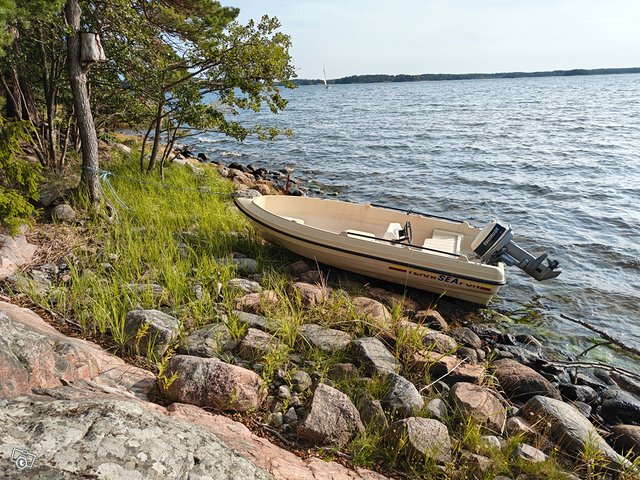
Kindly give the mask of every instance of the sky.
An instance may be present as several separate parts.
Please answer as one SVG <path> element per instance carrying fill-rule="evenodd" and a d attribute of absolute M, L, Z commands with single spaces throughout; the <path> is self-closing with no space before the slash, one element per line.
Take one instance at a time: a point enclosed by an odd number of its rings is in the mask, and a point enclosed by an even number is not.
<path fill-rule="evenodd" d="M 222 5 L 240 7 L 239 21 L 243 23 L 266 14 L 277 17 L 282 24 L 281 31 L 291 36 L 293 44 L 291 51 L 298 78 L 322 78 L 323 64 L 328 79 L 363 74 L 482 73 L 586 68 L 640 67 L 640 0 L 266 0 L 221 0 Z"/>

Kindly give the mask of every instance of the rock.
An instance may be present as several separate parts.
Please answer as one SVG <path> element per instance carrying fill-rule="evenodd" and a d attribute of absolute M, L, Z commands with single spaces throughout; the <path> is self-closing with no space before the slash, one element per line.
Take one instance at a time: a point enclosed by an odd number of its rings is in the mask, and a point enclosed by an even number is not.
<path fill-rule="evenodd" d="M 640 397 L 640 382 L 634 380 L 623 374 L 613 371 L 612 370 L 611 374 L 611 380 L 615 382 L 621 389 L 636 395 Z"/>
<path fill-rule="evenodd" d="M 497 450 L 502 450 L 506 446 L 506 442 L 503 438 L 493 435 L 484 435 L 480 437 L 480 442 L 484 447 Z"/>
<path fill-rule="evenodd" d="M 290 378 L 290 382 L 292 389 L 296 392 L 301 393 L 311 388 L 312 384 L 312 379 L 309 374 L 302 370 L 298 370 L 291 374 Z"/>
<path fill-rule="evenodd" d="M 556 387 L 534 370 L 513 360 L 504 359 L 493 363 L 492 368 L 497 379 L 508 397 L 517 401 L 526 401 L 534 396 L 539 395 L 547 396 L 558 400 L 562 399 L 560 393 Z"/>
<path fill-rule="evenodd" d="M 590 404 L 598 399 L 598 394 L 593 388 L 585 385 L 576 385 L 563 383 L 558 386 L 563 398 L 573 401 L 578 401 Z"/>
<path fill-rule="evenodd" d="M 448 417 L 447 410 L 447 405 L 445 401 L 440 398 L 435 398 L 426 403 L 426 411 L 431 415 L 437 419 L 441 421 L 446 421 Z"/>
<path fill-rule="evenodd" d="M 484 477 L 487 471 L 493 462 L 491 459 L 485 456 L 473 453 L 467 451 L 463 451 L 461 455 L 461 460 L 476 473 L 475 478 L 480 478 Z"/>
<path fill-rule="evenodd" d="M 236 190 L 235 195 L 240 198 L 256 198 L 262 196 L 262 194 L 258 191 L 254 189 L 245 189 L 243 190 Z"/>
<path fill-rule="evenodd" d="M 178 353 L 193 355 L 204 357 L 220 357 L 221 354 L 229 354 L 237 347 L 238 341 L 233 339 L 227 326 L 221 323 L 207 325 L 188 334 L 178 349 Z"/>
<path fill-rule="evenodd" d="M 166 397 L 171 400 L 204 407 L 210 407 L 241 412 L 253 411 L 258 409 L 266 396 L 266 390 L 260 377 L 256 373 L 238 366 L 231 365 L 214 358 L 205 358 L 181 355 L 175 355 L 168 363 L 166 376 L 170 377 L 174 374 L 178 375 L 165 392 Z"/>
<path fill-rule="evenodd" d="M 284 422 L 294 427 L 298 425 L 299 421 L 298 415 L 294 407 L 290 407 L 287 411 L 284 416 Z"/>
<path fill-rule="evenodd" d="M 270 334 L 257 329 L 249 328 L 243 339 L 240 342 L 238 349 L 239 356 L 245 360 L 250 361 L 254 361 L 264 357 L 268 353 L 277 349 L 280 348 L 281 344 L 277 338 Z"/>
<path fill-rule="evenodd" d="M 260 293 L 253 293 L 245 295 L 236 299 L 235 304 L 236 309 L 256 314 L 269 311 L 275 308 L 279 302 L 277 294 L 274 291 L 266 290 Z"/>
<path fill-rule="evenodd" d="M 267 424 L 275 428 L 278 428 L 282 426 L 284 422 L 284 417 L 282 413 L 283 412 L 274 412 L 269 415 L 267 419 Z"/>
<path fill-rule="evenodd" d="M 328 297 L 328 289 L 319 285 L 302 282 L 295 282 L 292 286 L 291 290 L 293 294 L 299 296 L 302 305 L 309 308 L 314 307 L 326 301 Z"/>
<path fill-rule="evenodd" d="M 536 434 L 534 429 L 528 424 L 526 420 L 519 416 L 514 416 L 507 419 L 506 424 L 506 431 L 509 436 L 513 436 L 520 435 L 526 438 L 534 438 Z"/>
<path fill-rule="evenodd" d="M 278 387 L 277 394 L 278 398 L 284 399 L 288 399 L 291 397 L 291 393 L 289 389 L 286 385 L 282 385 Z"/>
<path fill-rule="evenodd" d="M 396 335 L 400 337 L 403 335 L 410 338 L 418 338 L 421 340 L 426 335 L 432 331 L 423 325 L 416 323 L 410 321 L 405 319 L 402 319 L 397 322 L 396 327 Z"/>
<path fill-rule="evenodd" d="M 121 143 L 114 143 L 113 146 L 114 148 L 127 155 L 129 155 L 131 152 L 132 151 L 130 147 Z"/>
<path fill-rule="evenodd" d="M 308 264 L 306 260 L 301 259 L 290 264 L 286 266 L 286 270 L 289 275 L 293 277 L 297 277 L 305 273 L 313 270 L 313 268 Z"/>
<path fill-rule="evenodd" d="M 312 284 L 321 284 L 321 285 L 326 283 L 326 280 L 321 271 L 315 270 L 310 270 L 303 273 L 296 277 L 297 281 Z"/>
<path fill-rule="evenodd" d="M 245 276 L 252 275 L 258 273 L 258 265 L 256 260 L 248 258 L 233 258 L 232 262 L 235 266 L 238 273 Z"/>
<path fill-rule="evenodd" d="M 444 377 L 442 380 L 449 385 L 459 382 L 463 382 L 480 384 L 484 377 L 484 367 L 478 364 L 472 365 L 454 356 L 444 355 L 428 350 L 422 350 L 414 354 L 413 363 L 412 368 L 419 372 L 421 370 L 426 369 L 434 379 Z"/>
<path fill-rule="evenodd" d="M 612 433 L 611 437 L 611 441 L 617 452 L 627 455 L 631 451 L 633 456 L 636 457 L 640 454 L 640 426 L 634 425 L 617 425 L 611 428 Z"/>
<path fill-rule="evenodd" d="M 51 214 L 53 219 L 59 222 L 66 223 L 71 223 L 75 221 L 76 217 L 76 211 L 68 204 L 64 203 L 53 207 Z"/>
<path fill-rule="evenodd" d="M 629 393 L 619 390 L 609 390 L 603 394 L 603 400 L 600 411 L 600 414 L 605 421 L 612 423 L 620 423 L 636 425 L 640 425 L 640 399 Z"/>
<path fill-rule="evenodd" d="M 401 305 L 404 312 L 414 315 L 420 310 L 420 304 L 406 295 L 403 295 L 385 290 L 385 289 L 370 286 L 367 288 L 367 292 L 373 299 L 387 303 L 388 306 Z"/>
<path fill-rule="evenodd" d="M 482 348 L 482 342 L 479 336 L 475 334 L 472 330 L 467 327 L 460 327 L 450 330 L 449 335 L 453 338 L 459 343 L 467 346 L 474 349 L 478 349 Z"/>
<path fill-rule="evenodd" d="M 301 340 L 304 344 L 331 354 L 341 351 L 347 348 L 351 342 L 352 336 L 345 332 L 339 330 L 326 328 L 315 324 L 304 324 L 299 328 L 298 332 Z"/>
<path fill-rule="evenodd" d="M 136 295 L 143 297 L 148 296 L 156 303 L 162 302 L 166 300 L 169 294 L 169 293 L 163 286 L 153 283 L 146 284 L 127 284 L 126 287 L 127 289 Z"/>
<path fill-rule="evenodd" d="M 456 355 L 461 359 L 465 359 L 468 364 L 477 364 L 479 361 L 479 357 L 477 351 L 471 348 L 467 347 L 461 347 L 456 351 Z"/>
<path fill-rule="evenodd" d="M 521 346 L 507 345 L 499 344 L 501 345 L 496 345 L 495 352 L 497 356 L 501 358 L 512 359 L 524 365 L 531 367 L 539 365 L 545 357 L 540 350 L 530 350 Z"/>
<path fill-rule="evenodd" d="M 416 461 L 423 462 L 425 458 L 432 459 L 439 463 L 447 463 L 451 461 L 451 440 L 446 426 L 437 420 L 417 417 L 410 417 L 396 422 L 391 425 L 389 435 L 389 442 L 396 447 L 401 449 L 401 453 L 410 461 Z"/>
<path fill-rule="evenodd" d="M 256 328 L 265 331 L 271 331 L 271 323 L 267 317 L 238 310 L 233 310 L 232 314 L 239 322 L 248 326 L 252 328 Z"/>
<path fill-rule="evenodd" d="M 258 282 L 242 278 L 232 278 L 227 283 L 227 287 L 233 290 L 237 290 L 245 294 L 256 293 L 262 293 L 262 288 Z"/>
<path fill-rule="evenodd" d="M 376 374 L 385 375 L 389 373 L 395 373 L 400 370 L 400 365 L 395 357 L 384 345 L 379 339 L 372 337 L 362 337 L 351 342 L 351 347 L 354 352 L 356 358 L 369 374 Z"/>
<path fill-rule="evenodd" d="M 390 413 L 390 416 L 394 418 L 403 418 L 412 416 L 418 413 L 424 407 L 424 400 L 414 385 L 408 380 L 400 375 L 390 373 L 385 380 L 388 387 L 388 391 L 380 401 L 385 410 Z"/>
<path fill-rule="evenodd" d="M 590 421 L 583 416 L 576 408 L 559 400 L 542 396 L 535 396 L 526 403 L 522 410 L 522 414 L 526 421 L 542 434 L 547 436 L 568 454 L 579 455 L 587 444 L 598 449 L 604 458 L 618 467 L 627 466 L 628 462 L 614 451 L 604 440 Z"/>
<path fill-rule="evenodd" d="M 364 399 L 361 403 L 359 410 L 361 419 L 365 425 L 369 425 L 371 423 L 375 424 L 379 428 L 388 428 L 388 421 L 381 403 L 380 400 Z"/>
<path fill-rule="evenodd" d="M 333 380 L 342 380 L 357 377 L 359 373 L 357 367 L 350 363 L 336 363 L 329 368 L 328 373 L 328 377 Z"/>
<path fill-rule="evenodd" d="M 371 327 L 375 330 L 390 331 L 392 326 L 391 322 L 392 318 L 391 315 L 387 309 L 382 303 L 367 297 L 356 297 L 351 300 L 356 312 L 360 317 L 364 317 L 369 322 Z"/>
<path fill-rule="evenodd" d="M 179 323 L 176 318 L 160 311 L 151 309 L 153 310 L 133 310 L 126 313 L 124 328 L 125 342 L 133 351 L 141 355 L 151 355 L 162 356 L 173 342 L 177 340 L 179 331 Z"/>
<path fill-rule="evenodd" d="M 365 431 L 357 409 L 345 394 L 336 389 L 324 384 L 319 384 L 305 414 L 298 427 L 297 434 L 315 444 L 324 445 L 336 445 L 341 446 L 345 444 L 356 434 Z"/>
<path fill-rule="evenodd" d="M 0 281 L 15 273 L 21 266 L 31 262 L 39 246 L 30 244 L 27 240 L 25 234 L 22 233 L 12 237 L 8 235 L 0 234 Z"/>
<path fill-rule="evenodd" d="M 423 344 L 428 350 L 432 350 L 436 352 L 445 354 L 452 353 L 456 351 L 458 347 L 457 342 L 451 337 L 442 333 L 438 332 L 431 332 L 426 334 L 423 338 Z"/>
<path fill-rule="evenodd" d="M 495 395 L 487 389 L 483 387 L 468 383 L 460 382 L 455 384 L 451 387 L 450 394 L 451 401 L 456 405 L 462 414 L 475 420 L 478 424 L 483 426 L 492 432 L 499 434 L 503 432 L 506 420 L 506 414 L 505 409 Z"/>
<path fill-rule="evenodd" d="M 440 313 L 432 309 L 422 310 L 416 313 L 415 318 L 416 321 L 429 327 L 435 330 L 444 332 L 449 330 L 449 325 L 445 320 Z"/>
<path fill-rule="evenodd" d="M 532 463 L 543 462 L 547 460 L 548 456 L 538 449 L 525 443 L 521 443 L 517 445 L 515 453 L 516 456 L 521 459 Z"/>

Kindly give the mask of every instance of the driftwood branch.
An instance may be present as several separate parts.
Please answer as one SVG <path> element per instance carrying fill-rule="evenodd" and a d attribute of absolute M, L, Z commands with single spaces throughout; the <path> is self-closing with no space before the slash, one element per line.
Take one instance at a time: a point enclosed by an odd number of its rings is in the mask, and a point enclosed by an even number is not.
<path fill-rule="evenodd" d="M 545 364 L 559 367 L 586 368 L 604 370 L 617 373 L 624 376 L 629 377 L 640 382 L 640 374 L 625 369 L 620 367 L 594 362 L 573 361 L 547 360 Z"/>
<path fill-rule="evenodd" d="M 586 328 L 591 330 L 610 342 L 625 350 L 634 354 L 640 356 L 640 349 L 633 346 L 627 344 L 621 340 L 617 338 L 612 336 L 603 330 L 583 320 L 573 318 L 565 314 L 561 314 L 560 316 L 565 319 L 581 325 Z"/>

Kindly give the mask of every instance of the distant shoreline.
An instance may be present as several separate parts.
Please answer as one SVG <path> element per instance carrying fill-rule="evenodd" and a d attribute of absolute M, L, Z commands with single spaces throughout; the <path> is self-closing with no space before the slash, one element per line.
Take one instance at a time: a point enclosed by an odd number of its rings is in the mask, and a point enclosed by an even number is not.
<path fill-rule="evenodd" d="M 621 74 L 633 74 L 640 73 L 640 67 L 634 67 L 630 68 L 613 68 L 559 70 L 530 72 L 473 73 L 461 74 L 420 74 L 416 75 L 400 74 L 396 75 L 378 74 L 354 75 L 336 79 L 326 80 L 328 84 L 382 83 L 387 82 L 443 81 L 452 80 L 461 80 L 484 79 L 541 77 L 575 76 Z M 293 82 L 298 85 L 309 85 L 324 84 L 324 79 L 294 79 Z"/>

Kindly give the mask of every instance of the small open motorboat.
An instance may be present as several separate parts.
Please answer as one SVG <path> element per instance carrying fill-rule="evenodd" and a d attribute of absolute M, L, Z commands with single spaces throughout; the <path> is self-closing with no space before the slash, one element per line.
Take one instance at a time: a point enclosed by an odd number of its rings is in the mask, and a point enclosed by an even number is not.
<path fill-rule="evenodd" d="M 514 243 L 512 229 L 493 221 L 483 228 L 475 227 L 466 222 L 367 204 L 359 204 L 319 198 L 282 196 L 262 196 L 255 198 L 236 198 L 235 204 L 253 223 L 266 239 L 304 257 L 345 270 L 435 293 L 486 305 L 505 282 L 504 264 L 516 265 L 538 280 L 553 278 L 560 274 L 557 261 L 546 260 L 546 253 L 536 258 Z"/>

